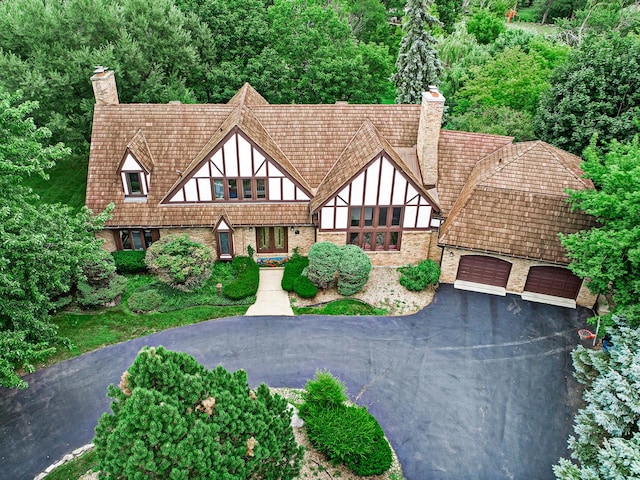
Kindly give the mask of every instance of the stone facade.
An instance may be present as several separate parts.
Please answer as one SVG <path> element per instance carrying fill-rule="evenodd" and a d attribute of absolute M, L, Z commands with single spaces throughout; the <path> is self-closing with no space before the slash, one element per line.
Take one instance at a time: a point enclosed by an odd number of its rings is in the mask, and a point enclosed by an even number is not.
<path fill-rule="evenodd" d="M 439 263 L 441 255 L 441 249 L 437 244 L 437 232 L 402 232 L 401 251 L 382 251 L 366 252 L 373 266 L 378 267 L 396 267 L 420 261 L 429 258 Z M 317 242 L 330 242 L 340 246 L 345 245 L 346 236 L 346 232 L 318 232 L 317 237 Z"/>
<path fill-rule="evenodd" d="M 117 248 L 114 236 L 114 230 L 101 230 L 95 234 L 96 239 L 103 240 L 102 246 L 106 251 L 112 252 L 117 250 Z"/>
<path fill-rule="evenodd" d="M 442 257 L 440 283 L 454 283 L 456 279 L 459 264 L 461 256 L 470 254 L 491 256 L 503 260 L 508 261 L 512 265 L 506 289 L 507 293 L 521 294 L 523 293 L 529 270 L 532 266 L 558 266 L 558 265 L 532 260 L 526 259 L 474 251 L 458 249 L 445 246 Z M 583 283 L 576 299 L 576 305 L 592 308 L 598 296 L 591 293 Z"/>

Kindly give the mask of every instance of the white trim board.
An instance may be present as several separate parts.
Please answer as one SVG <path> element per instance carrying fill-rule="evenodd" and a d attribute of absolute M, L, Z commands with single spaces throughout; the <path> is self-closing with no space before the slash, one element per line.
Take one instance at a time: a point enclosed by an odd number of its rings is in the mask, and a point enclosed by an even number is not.
<path fill-rule="evenodd" d="M 521 295 L 522 299 L 524 300 L 541 303 L 564 307 L 572 308 L 576 309 L 576 303 L 574 299 L 567 298 L 535 293 L 525 291 Z"/>
<path fill-rule="evenodd" d="M 472 291 L 476 292 L 496 295 L 501 296 L 506 296 L 506 289 L 503 287 L 494 286 L 490 285 L 473 282 L 458 280 L 454 281 L 454 288 L 462 290 Z"/>

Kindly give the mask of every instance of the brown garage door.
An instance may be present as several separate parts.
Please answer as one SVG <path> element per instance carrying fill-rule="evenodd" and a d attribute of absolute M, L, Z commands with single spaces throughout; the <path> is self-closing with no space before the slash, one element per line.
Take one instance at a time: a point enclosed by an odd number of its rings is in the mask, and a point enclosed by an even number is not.
<path fill-rule="evenodd" d="M 506 287 L 511 268 L 511 263 L 493 257 L 474 255 L 466 255 L 461 257 L 457 274 L 457 280 L 466 281 L 501 287 Z"/>
<path fill-rule="evenodd" d="M 537 266 L 530 268 L 524 290 L 528 292 L 543 294 L 571 299 L 575 299 L 582 283 L 581 279 L 565 268 L 559 267 Z"/>

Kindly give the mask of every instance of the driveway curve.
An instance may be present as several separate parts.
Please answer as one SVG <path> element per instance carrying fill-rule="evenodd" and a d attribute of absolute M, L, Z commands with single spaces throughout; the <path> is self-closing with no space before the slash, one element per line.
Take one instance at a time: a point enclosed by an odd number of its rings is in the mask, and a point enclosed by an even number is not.
<path fill-rule="evenodd" d="M 592 313 L 586 309 L 574 310 L 522 301 L 518 296 L 499 297 L 453 289 L 449 284 L 440 287 L 431 305 L 414 315 L 405 317 L 240 317 L 215 320 L 170 330 L 95 351 L 34 373 L 26 378 L 31 386 L 25 391 L 0 389 L 0 479 L 28 480 L 72 450 L 91 441 L 99 415 L 108 410 L 107 385 L 119 382 L 120 374 L 129 367 L 142 345 L 159 345 L 189 353 L 209 368 L 220 364 L 230 370 L 245 368 L 251 385 L 302 387 L 317 369 L 327 369 L 346 382 L 350 397 L 365 406 L 378 419 L 399 456 L 408 480 L 443 479 L 553 479 L 551 465 L 567 453 L 566 444 L 575 408 L 569 351 L 577 345 L 576 331 Z"/>

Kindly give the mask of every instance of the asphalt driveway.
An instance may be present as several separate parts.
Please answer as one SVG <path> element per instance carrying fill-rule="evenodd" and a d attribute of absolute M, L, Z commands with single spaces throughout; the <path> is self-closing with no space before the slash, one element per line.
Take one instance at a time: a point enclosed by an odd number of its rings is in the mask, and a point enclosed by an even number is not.
<path fill-rule="evenodd" d="M 346 382 L 350 397 L 369 407 L 369 411 L 378 419 L 397 452 L 409 480 L 440 479 L 553 479 L 551 465 L 567 453 L 566 440 L 571 430 L 574 395 L 570 395 L 571 362 L 569 352 L 577 343 L 576 329 L 583 327 L 591 311 L 567 309 L 523 301 L 517 296 L 498 297 L 453 289 L 450 285 L 441 285 L 432 304 L 417 314 L 406 317 L 245 317 L 216 320 L 163 332 L 87 354 L 29 375 L 30 387 L 25 391 L 0 390 L 0 479 L 30 479 L 70 451 L 92 440 L 93 430 L 101 413 L 108 410 L 107 385 L 119 382 L 120 375 L 131 363 L 143 345 L 160 345 L 187 352 L 210 368 L 220 364 L 230 370 L 245 368 L 251 385 L 302 387 L 317 369 L 327 369 Z"/>

